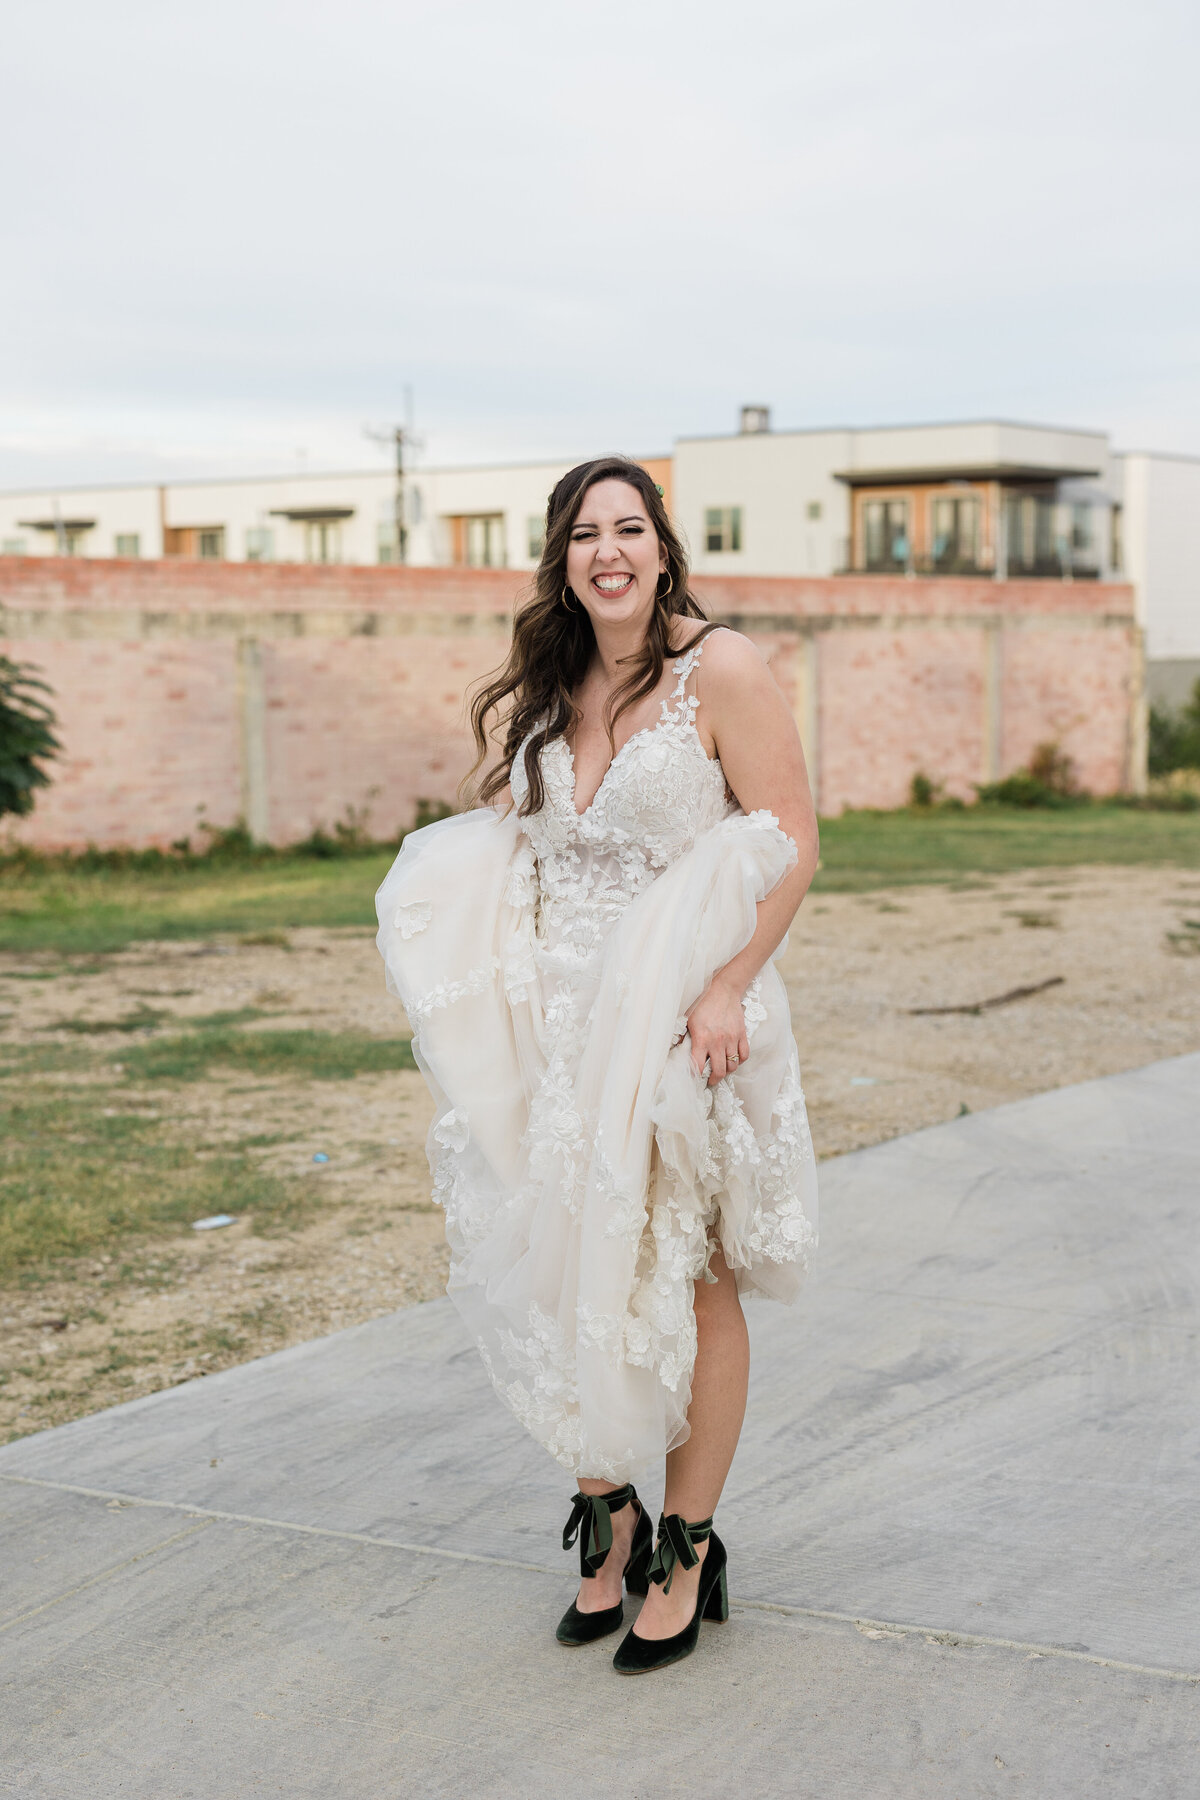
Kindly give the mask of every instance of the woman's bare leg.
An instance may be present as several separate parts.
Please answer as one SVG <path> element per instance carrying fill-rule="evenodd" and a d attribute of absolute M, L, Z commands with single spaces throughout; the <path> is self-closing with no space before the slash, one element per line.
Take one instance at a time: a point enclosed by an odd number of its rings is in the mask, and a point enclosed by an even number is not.
<path fill-rule="evenodd" d="M 667 1455 L 664 1511 L 697 1522 L 714 1513 L 737 1447 L 745 1411 L 749 1368 L 749 1341 L 735 1278 L 718 1248 L 711 1259 L 716 1284 L 697 1282 L 694 1303 L 698 1340 L 688 1417 L 691 1433 L 687 1441 Z M 695 1610 L 700 1570 L 708 1543 L 697 1545 L 702 1563 L 690 1571 L 677 1566 L 668 1595 L 653 1583 L 637 1623 L 637 1635 L 651 1640 L 672 1636 L 687 1625 Z"/>
<path fill-rule="evenodd" d="M 622 1600 L 624 1571 L 630 1555 L 633 1534 L 639 1509 L 631 1503 L 611 1515 L 613 1539 L 612 1547 L 596 1576 L 581 1579 L 576 1606 L 581 1613 L 588 1613 L 608 1609 Z M 613 1488 L 613 1482 L 581 1478 L 577 1484 L 582 1494 L 608 1494 Z"/>

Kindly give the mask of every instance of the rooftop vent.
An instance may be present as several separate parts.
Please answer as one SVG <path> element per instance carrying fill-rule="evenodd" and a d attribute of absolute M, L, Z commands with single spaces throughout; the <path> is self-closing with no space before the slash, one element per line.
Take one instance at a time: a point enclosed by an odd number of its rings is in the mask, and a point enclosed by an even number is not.
<path fill-rule="evenodd" d="M 740 434 L 745 435 L 761 434 L 770 432 L 770 407 L 765 405 L 743 405 L 740 410 Z"/>

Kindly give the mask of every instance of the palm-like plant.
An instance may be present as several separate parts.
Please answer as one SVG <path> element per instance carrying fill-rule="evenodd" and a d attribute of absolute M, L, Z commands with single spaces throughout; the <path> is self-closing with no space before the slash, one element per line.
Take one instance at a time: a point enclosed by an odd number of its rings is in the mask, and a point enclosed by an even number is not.
<path fill-rule="evenodd" d="M 54 733 L 55 716 L 50 706 L 38 695 L 52 692 L 29 665 L 18 665 L 0 654 L 0 813 L 28 814 L 33 808 L 36 788 L 48 785 L 50 778 L 42 765 L 60 753 L 61 745 Z"/>

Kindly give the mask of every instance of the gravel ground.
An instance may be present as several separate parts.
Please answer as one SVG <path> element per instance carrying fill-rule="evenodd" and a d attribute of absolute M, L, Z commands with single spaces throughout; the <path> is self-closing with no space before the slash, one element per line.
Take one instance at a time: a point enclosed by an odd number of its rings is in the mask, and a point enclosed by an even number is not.
<path fill-rule="evenodd" d="M 1012 1099 L 1200 1048 L 1200 876 L 1174 870 L 1079 868 L 946 886 L 815 897 L 806 904 L 783 959 L 819 1155 L 827 1157 Z M 138 1098 L 177 1120 L 180 1133 L 210 1143 L 268 1130 L 284 1139 L 262 1152 L 265 1166 L 309 1184 L 318 1204 L 295 1230 L 257 1233 L 252 1218 L 204 1235 L 176 1231 L 0 1291 L 0 1437 L 15 1437 L 436 1295 L 444 1288 L 446 1258 L 422 1149 L 431 1109 L 420 1076 L 406 1071 L 339 1082 L 220 1079 L 143 1089 Z M 8 1041 L 45 1042 L 45 1028 L 66 1017 L 97 1021 L 156 1005 L 183 1018 L 254 1005 L 271 1010 L 274 1023 L 397 1036 L 404 1017 L 383 991 L 380 964 L 368 933 L 303 930 L 279 944 L 143 945 L 44 981 L 2 981 Z M 963 1007 L 1057 979 L 1038 993 L 978 1012 L 914 1014 L 914 1008 Z M 0 958 L 0 978 L 17 970 L 15 958 Z M 89 1040 L 120 1055 L 118 1038 Z"/>

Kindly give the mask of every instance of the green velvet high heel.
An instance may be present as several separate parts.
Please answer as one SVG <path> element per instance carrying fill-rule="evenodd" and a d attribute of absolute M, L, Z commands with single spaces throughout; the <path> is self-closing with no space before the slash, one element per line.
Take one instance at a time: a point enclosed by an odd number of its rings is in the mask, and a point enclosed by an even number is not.
<path fill-rule="evenodd" d="M 707 1539 L 710 1545 L 702 1564 L 695 1612 L 687 1627 L 667 1639 L 651 1640 L 638 1637 L 634 1626 L 626 1635 L 613 1658 L 613 1666 L 620 1674 L 633 1675 L 657 1670 L 686 1657 L 697 1647 L 702 1619 L 722 1623 L 729 1618 L 726 1547 L 712 1529 L 712 1518 L 691 1524 L 676 1514 L 660 1517 L 656 1547 L 649 1568 L 649 1579 L 669 1592 L 676 1567 L 693 1568 L 701 1560 L 695 1545 Z"/>
<path fill-rule="evenodd" d="M 577 1492 L 563 1534 L 563 1549 L 569 1549 L 579 1540 L 581 1578 L 593 1577 L 602 1566 L 613 1544 L 611 1514 L 632 1503 L 638 1507 L 638 1518 L 634 1531 L 630 1556 L 624 1571 L 624 1584 L 630 1593 L 643 1596 L 648 1592 L 648 1572 L 654 1540 L 646 1512 L 632 1483 L 603 1495 L 591 1496 Z M 593 1642 L 619 1629 L 623 1621 L 623 1603 L 619 1600 L 613 1607 L 583 1614 L 573 1602 L 558 1625 L 556 1636 L 560 1643 L 573 1647 Z"/>

